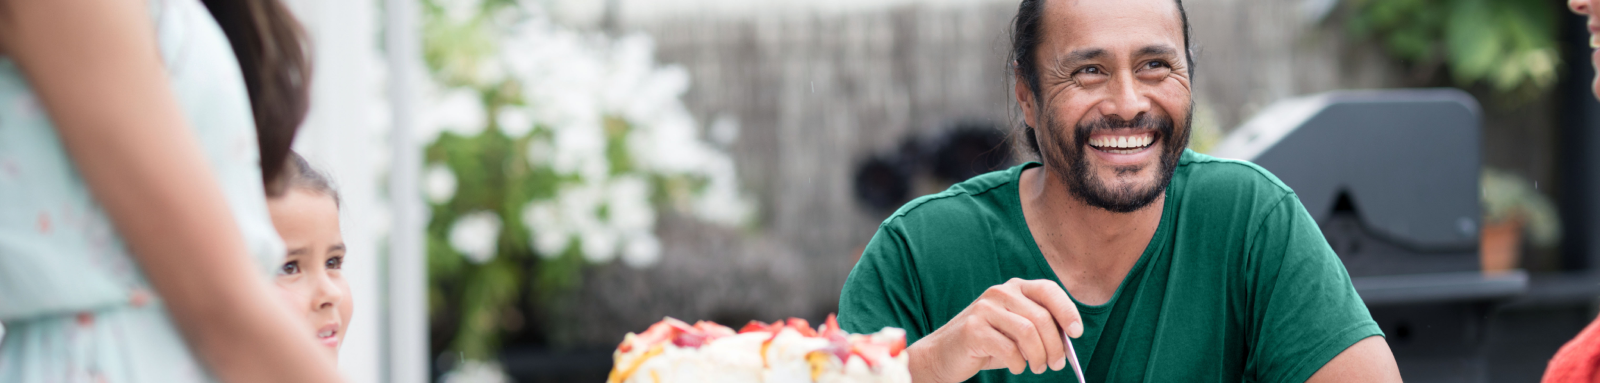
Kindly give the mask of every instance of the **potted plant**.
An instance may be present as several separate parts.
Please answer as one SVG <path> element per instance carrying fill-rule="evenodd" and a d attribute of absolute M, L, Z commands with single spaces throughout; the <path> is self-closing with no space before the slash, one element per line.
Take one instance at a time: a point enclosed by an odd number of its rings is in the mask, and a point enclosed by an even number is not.
<path fill-rule="evenodd" d="M 1484 168 L 1480 182 L 1484 211 L 1483 227 L 1480 238 L 1480 251 L 1483 273 L 1500 273 L 1518 268 L 1524 237 L 1532 245 L 1539 247 L 1552 247 L 1560 240 L 1561 228 L 1557 212 L 1549 199 L 1538 192 L 1528 180 L 1515 174 L 1498 169 Z"/>

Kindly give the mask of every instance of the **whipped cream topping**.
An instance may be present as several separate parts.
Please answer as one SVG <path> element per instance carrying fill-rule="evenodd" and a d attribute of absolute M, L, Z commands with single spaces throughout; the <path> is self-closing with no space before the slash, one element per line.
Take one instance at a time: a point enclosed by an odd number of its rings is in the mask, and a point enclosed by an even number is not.
<path fill-rule="evenodd" d="M 641 334 L 628 333 L 614 355 L 614 368 L 607 383 L 666 383 L 689 382 L 738 383 L 909 383 L 908 356 L 902 352 L 905 346 L 903 330 L 890 327 L 871 335 L 848 334 L 839 328 L 835 318 L 831 315 L 823 325 L 813 330 L 804 320 L 796 319 L 771 324 L 753 322 L 738 332 L 711 322 L 699 322 L 693 325 L 668 317 Z"/>

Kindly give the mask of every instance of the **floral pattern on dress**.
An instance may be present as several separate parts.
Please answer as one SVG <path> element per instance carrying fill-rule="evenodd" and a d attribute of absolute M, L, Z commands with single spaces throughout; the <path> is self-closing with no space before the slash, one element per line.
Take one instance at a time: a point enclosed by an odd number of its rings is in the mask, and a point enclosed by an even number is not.
<path fill-rule="evenodd" d="M 0 382 L 66 382 L 167 383 L 208 382 L 214 380 L 193 356 L 110 220 L 93 198 L 61 144 L 51 122 L 14 62 L 0 55 L 0 320 L 5 328 L 0 339 Z M 148 0 L 148 4 L 170 84 L 196 139 L 201 145 L 263 279 L 284 255 L 283 246 L 271 224 L 262 187 L 254 126 L 248 96 L 228 41 L 199 0 Z"/>

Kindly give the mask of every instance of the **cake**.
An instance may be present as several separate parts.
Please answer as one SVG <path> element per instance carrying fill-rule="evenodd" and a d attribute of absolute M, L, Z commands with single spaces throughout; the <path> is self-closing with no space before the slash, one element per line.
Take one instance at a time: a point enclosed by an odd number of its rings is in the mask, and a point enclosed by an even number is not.
<path fill-rule="evenodd" d="M 614 354 L 614 367 L 608 378 L 607 383 L 879 383 L 910 383 L 904 330 L 888 327 L 874 334 L 849 334 L 841 329 L 831 314 L 822 325 L 813 329 L 806 320 L 793 318 L 769 324 L 753 321 L 738 331 L 715 323 L 702 321 L 692 324 L 668 317 L 639 334 L 627 333 Z"/>

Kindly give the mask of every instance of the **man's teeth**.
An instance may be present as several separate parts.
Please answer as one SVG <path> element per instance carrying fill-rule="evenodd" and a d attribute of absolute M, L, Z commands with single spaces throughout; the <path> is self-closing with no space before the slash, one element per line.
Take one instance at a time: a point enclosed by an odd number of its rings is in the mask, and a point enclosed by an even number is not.
<path fill-rule="evenodd" d="M 1591 35 L 1591 40 L 1590 38 L 1589 44 L 1591 48 L 1600 48 L 1600 35 Z"/>
<path fill-rule="evenodd" d="M 317 333 L 317 337 L 320 338 L 327 338 L 333 336 L 334 331 L 330 330 L 324 330 L 326 331 L 321 331 Z"/>
<path fill-rule="evenodd" d="M 1131 136 L 1111 136 L 1107 135 L 1092 137 L 1089 141 L 1090 145 L 1098 148 L 1117 149 L 1140 148 L 1150 145 L 1153 141 L 1154 135 L 1149 133 Z"/>

